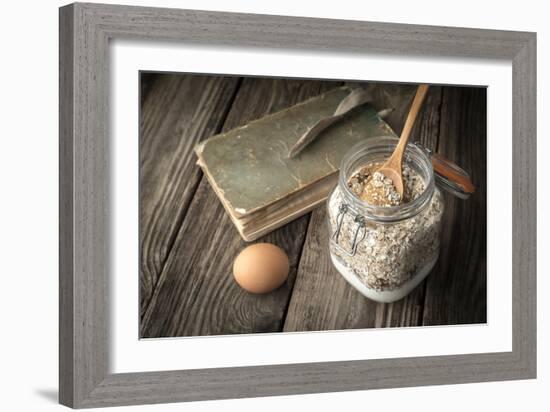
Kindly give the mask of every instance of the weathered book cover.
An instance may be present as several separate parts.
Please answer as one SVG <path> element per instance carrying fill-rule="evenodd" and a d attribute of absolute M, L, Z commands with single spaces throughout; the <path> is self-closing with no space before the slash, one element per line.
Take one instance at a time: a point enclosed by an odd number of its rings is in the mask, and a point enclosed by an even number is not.
<path fill-rule="evenodd" d="M 357 107 L 348 113 L 340 120 L 326 129 L 296 157 L 288 158 L 289 148 L 307 131 L 321 119 L 332 115 L 344 97 L 350 93 L 350 87 L 339 87 L 289 108 L 254 121 L 244 126 L 210 138 L 195 146 L 198 161 L 213 189 L 221 201 L 241 235 L 247 241 L 253 240 L 273 230 L 306 213 L 325 200 L 330 190 L 335 184 L 341 160 L 350 147 L 367 138 L 377 136 L 396 136 L 392 130 L 368 103 Z"/>
<path fill-rule="evenodd" d="M 214 136 L 198 144 L 195 149 L 199 159 L 198 163 L 206 173 L 218 196 L 223 196 L 226 207 L 232 208 L 239 217 L 256 211 L 276 202 L 336 172 L 343 156 L 350 147 L 363 139 L 374 136 L 394 135 L 393 131 L 377 114 L 375 110 L 367 104 L 358 107 L 348 114 L 341 120 L 327 129 L 301 153 L 290 160 L 287 155 L 291 146 L 310 128 L 319 120 L 333 114 L 340 101 L 350 92 L 350 88 L 344 86 L 332 90 L 284 110 L 267 116 L 241 127 L 219 135 Z"/>

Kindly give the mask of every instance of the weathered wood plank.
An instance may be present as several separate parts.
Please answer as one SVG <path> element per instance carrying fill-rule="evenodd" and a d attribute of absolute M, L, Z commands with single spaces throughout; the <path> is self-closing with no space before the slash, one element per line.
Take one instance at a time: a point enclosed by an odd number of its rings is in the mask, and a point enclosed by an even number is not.
<path fill-rule="evenodd" d="M 149 91 L 153 88 L 155 81 L 159 78 L 160 74 L 155 72 L 141 72 L 139 77 L 140 105 L 141 109 L 143 103 L 147 98 Z"/>
<path fill-rule="evenodd" d="M 178 336 L 268 332 L 280 331 L 289 297 L 293 287 L 298 260 L 307 228 L 309 216 L 304 216 L 259 240 L 273 243 L 282 247 L 289 255 L 291 268 L 288 282 L 275 292 L 261 296 L 248 294 L 238 287 L 232 277 L 232 263 L 237 254 L 245 245 L 204 177 L 197 190 L 180 229 L 141 326 L 141 337 Z M 334 82 L 258 79 L 250 78 L 244 80 L 235 99 L 223 128 L 229 130 L 267 114 L 284 108 L 336 86 Z"/>
<path fill-rule="evenodd" d="M 376 323 L 377 317 L 377 305 L 366 299 L 346 282 L 333 267 L 328 256 L 328 241 L 329 237 L 326 225 L 326 213 L 324 205 L 315 210 L 312 215 L 299 267 L 298 273 L 284 326 L 284 331 L 303 331 L 326 330 L 373 327 Z"/>
<path fill-rule="evenodd" d="M 194 165 L 193 147 L 198 141 L 219 131 L 238 85 L 239 79 L 232 77 L 200 76 L 192 75 L 188 76 L 163 74 L 155 76 L 147 75 L 147 86 L 142 86 L 142 95 L 140 130 L 140 304 L 143 315 L 151 296 L 154 288 L 183 217 L 199 182 L 202 173 Z"/>
<path fill-rule="evenodd" d="M 284 331 L 301 331 L 403 326 L 416 326 L 422 323 L 424 296 L 424 284 L 419 285 L 412 293 L 402 300 L 389 304 L 378 304 L 365 298 L 348 284 L 332 266 L 328 252 L 329 233 L 326 224 L 326 208 L 323 206 L 313 211 L 310 225 L 304 247 L 296 281 L 284 327 Z M 402 129 L 415 88 L 407 85 L 395 85 L 373 84 L 367 87 L 373 94 L 374 104 L 377 108 L 388 107 L 395 107 L 395 111 L 400 117 L 392 116 L 390 126 L 399 131 Z M 439 116 L 441 104 L 441 87 L 432 87 L 410 137 L 412 141 L 420 141 L 428 147 L 436 148 L 439 131 Z"/>
<path fill-rule="evenodd" d="M 486 223 L 486 89 L 482 88 L 477 89 L 453 87 L 444 89 L 441 119 L 441 131 L 438 151 L 459 164 L 471 173 L 473 180 L 477 187 L 476 193 L 466 201 L 445 195 L 446 207 L 443 224 L 442 248 L 438 263 L 427 280 L 426 296 L 424 308 L 423 325 L 486 323 L 486 236 L 487 232 Z"/>

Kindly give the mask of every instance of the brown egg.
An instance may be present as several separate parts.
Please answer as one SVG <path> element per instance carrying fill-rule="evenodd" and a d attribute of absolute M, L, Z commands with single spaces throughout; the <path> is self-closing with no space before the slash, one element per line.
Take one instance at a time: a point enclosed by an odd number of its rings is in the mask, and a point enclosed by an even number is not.
<path fill-rule="evenodd" d="M 271 292 L 279 287 L 286 281 L 289 271 L 289 261 L 285 252 L 280 248 L 272 244 L 266 243 L 258 243 L 247 247 L 238 255 L 233 264 L 233 273 L 236 281 L 242 288 L 251 293 L 260 294 Z"/>

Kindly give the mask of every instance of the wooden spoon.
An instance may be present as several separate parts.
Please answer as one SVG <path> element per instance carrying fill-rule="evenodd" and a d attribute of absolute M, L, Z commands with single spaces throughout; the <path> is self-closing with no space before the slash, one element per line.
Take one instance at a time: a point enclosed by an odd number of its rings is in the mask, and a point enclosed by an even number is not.
<path fill-rule="evenodd" d="M 413 127 L 416 119 L 427 93 L 429 86 L 427 85 L 419 85 L 408 115 L 397 146 L 391 156 L 386 162 L 378 171 L 391 180 L 396 190 L 402 199 L 403 197 L 404 187 L 402 173 L 402 168 L 403 156 Z"/>

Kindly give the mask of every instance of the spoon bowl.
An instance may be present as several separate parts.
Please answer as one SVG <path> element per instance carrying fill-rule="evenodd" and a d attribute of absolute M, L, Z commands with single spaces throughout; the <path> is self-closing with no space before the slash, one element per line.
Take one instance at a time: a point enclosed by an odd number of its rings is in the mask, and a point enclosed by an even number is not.
<path fill-rule="evenodd" d="M 384 174 L 387 178 L 391 179 L 393 185 L 396 191 L 400 196 L 401 200 L 403 199 L 404 191 L 404 185 L 402 175 L 402 171 L 401 167 L 397 168 L 389 167 L 385 165 L 376 171 Z"/>

